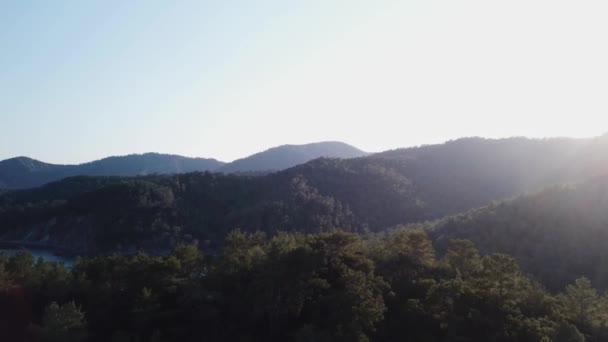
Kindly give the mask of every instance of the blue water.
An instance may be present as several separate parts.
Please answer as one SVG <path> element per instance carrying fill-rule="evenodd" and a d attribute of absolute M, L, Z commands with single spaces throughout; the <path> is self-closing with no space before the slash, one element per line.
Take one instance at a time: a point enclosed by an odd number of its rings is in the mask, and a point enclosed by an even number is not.
<path fill-rule="evenodd" d="M 45 261 L 49 261 L 62 262 L 67 266 L 71 266 L 74 260 L 71 257 L 55 255 L 52 251 L 43 249 L 28 249 L 36 259 L 41 258 Z M 6 248 L 0 248 L 0 253 L 4 253 L 9 255 L 13 255 L 24 249 Z"/>

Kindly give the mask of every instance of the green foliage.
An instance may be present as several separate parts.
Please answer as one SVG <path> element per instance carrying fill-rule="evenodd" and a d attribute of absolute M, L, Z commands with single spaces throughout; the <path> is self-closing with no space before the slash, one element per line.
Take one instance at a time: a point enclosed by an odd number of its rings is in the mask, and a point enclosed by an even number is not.
<path fill-rule="evenodd" d="M 56 342 L 75 342 L 84 340 L 86 324 L 84 314 L 78 306 L 73 301 L 62 305 L 52 302 L 46 309 L 42 321 L 42 329 L 41 333 L 43 341 Z"/>
<path fill-rule="evenodd" d="M 456 272 L 466 279 L 467 278 L 473 275 L 474 272 L 480 268 L 481 264 L 481 258 L 477 250 L 472 242 L 468 240 L 456 239 L 450 241 L 445 257 L 445 264 L 454 272 Z"/>
<path fill-rule="evenodd" d="M 21 250 L 12 257 L 6 260 L 6 269 L 16 277 L 20 279 L 25 279 L 32 273 L 35 266 L 35 258 L 29 251 L 25 250 Z"/>
<path fill-rule="evenodd" d="M 562 324 L 559 328 L 555 336 L 552 341 L 555 342 L 586 342 L 584 335 L 578 331 L 576 327 L 570 324 Z"/>
<path fill-rule="evenodd" d="M 443 145 L 394 151 L 351 160 L 321 159 L 281 172 L 255 176 L 202 173 L 131 178 L 117 177 L 74 177 L 36 189 L 0 194 L 0 235 L 6 240 L 40 243 L 93 256 L 79 259 L 70 269 L 61 264 L 36 260 L 25 250 L 13 256 L 0 255 L 0 332 L 5 340 L 29 340 L 150 341 L 608 341 L 608 298 L 598 292 L 608 288 L 607 262 L 608 178 L 603 177 L 572 185 L 556 187 L 432 222 L 416 223 L 454 213 L 549 184 L 592 175 L 605 156 L 580 156 L 566 166 L 560 156 L 577 154 L 582 145 L 570 141 L 532 142 L 520 139 L 497 141 L 465 139 Z M 23 159 L 18 166 L 28 169 L 45 167 Z"/>
<path fill-rule="evenodd" d="M 605 155 L 596 153 L 606 146 L 603 142 L 560 139 L 539 141 L 523 139 L 486 140 L 473 138 L 454 141 L 439 145 L 389 151 L 355 159 L 319 159 L 283 171 L 255 177 L 201 173 L 129 178 L 123 177 L 76 177 L 49 184 L 41 188 L 10 192 L 0 196 L 0 232 L 4 239 L 35 241 L 85 254 L 116 252 L 133 252 L 140 249 L 155 253 L 165 252 L 180 244 L 199 240 L 210 252 L 217 249 L 229 231 L 238 228 L 246 232 L 262 231 L 272 234 L 282 231 L 317 233 L 341 229 L 354 232 L 379 231 L 399 225 L 440 218 L 546 186 L 600 174 Z M 504 250 L 495 244 L 506 239 L 478 242 L 484 235 L 476 231 L 465 235 L 446 238 L 472 238 L 480 234 L 475 242 L 485 252 L 503 252 L 516 256 L 526 271 L 530 271 L 527 259 L 542 260 L 542 265 L 532 270 L 535 274 L 558 267 L 542 268 L 554 255 L 521 255 L 535 253 L 531 243 L 515 250 Z M 512 226 L 507 232 L 522 231 L 536 234 L 557 222 L 560 231 L 577 224 L 576 220 L 559 220 L 551 216 L 544 225 L 518 220 L 506 220 L 512 213 L 498 212 L 497 219 L 489 229 L 504 228 L 505 220 Z M 594 279 L 583 264 L 569 265 L 565 273 L 541 275 L 556 283 L 555 291 L 571 281 L 565 274 L 585 274 L 603 289 L 604 279 Z M 594 209 L 584 226 L 598 227 L 601 223 L 601 214 Z M 582 238 L 597 241 L 604 233 L 594 229 Z M 557 207 L 564 213 L 577 217 L 586 214 L 583 207 L 574 212 Z M 535 209 L 536 203 L 525 203 L 522 211 Z M 568 241 L 565 236 L 559 241 L 565 248 Z M 597 196 L 599 208 L 603 197 Z"/>
<path fill-rule="evenodd" d="M 564 341 L 603 341 L 608 335 L 608 298 L 599 294 L 585 277 L 568 286 L 562 294 L 553 295 L 526 277 L 512 257 L 502 254 L 481 255 L 470 241 L 452 240 L 445 254 L 439 255 L 424 230 L 399 228 L 388 233 L 369 236 L 364 239 L 353 233 L 338 231 L 316 234 L 282 232 L 270 237 L 261 233 L 229 232 L 220 254 L 204 256 L 196 243 L 177 246 L 170 255 L 154 256 L 142 253 L 81 258 L 69 270 L 57 263 L 36 261 L 26 252 L 0 257 L 0 273 L 7 282 L 0 294 L 0 331 L 14 340 L 27 340 L 28 336 L 47 341 L 319 341 Z"/>
<path fill-rule="evenodd" d="M 557 292 L 580 276 L 586 276 L 600 290 L 608 290 L 608 251 L 605 247 L 605 242 L 608 238 L 608 230 L 605 225 L 608 220 L 608 177 L 601 177 L 572 185 L 552 187 L 538 193 L 491 205 L 429 224 L 426 227 L 440 250 L 446 250 L 448 242 L 453 239 L 465 239 L 473 241 L 484 253 L 503 253 L 513 256 L 521 266 L 523 271 L 530 274 L 553 292 Z"/>
<path fill-rule="evenodd" d="M 576 280 L 574 284 L 568 285 L 564 294 L 558 297 L 561 312 L 564 318 L 569 322 L 574 324 L 585 332 L 592 332 L 603 329 L 608 325 L 608 305 L 607 298 L 602 298 L 593 287 L 589 279 L 583 277 Z"/>

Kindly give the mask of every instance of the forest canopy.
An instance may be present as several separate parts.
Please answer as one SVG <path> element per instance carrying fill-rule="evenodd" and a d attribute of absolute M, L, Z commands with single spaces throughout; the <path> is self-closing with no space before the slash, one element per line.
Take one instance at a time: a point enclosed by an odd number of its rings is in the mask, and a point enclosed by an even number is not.
<path fill-rule="evenodd" d="M 235 231 L 227 235 L 222 252 L 216 255 L 204 255 L 196 244 L 178 246 L 167 256 L 152 256 L 142 253 L 79 259 L 70 270 L 59 264 L 35 259 L 27 252 L 0 257 L 0 329 L 13 341 L 294 341 L 589 341 L 599 341 L 608 339 L 608 297 L 599 294 L 587 278 L 580 278 L 557 293 L 551 293 L 524 275 L 513 258 L 504 254 L 481 255 L 470 240 L 451 240 L 444 254 L 438 254 L 424 231 L 400 229 L 363 240 L 356 234 L 338 231 L 318 234 L 280 233 L 272 237 Z"/>

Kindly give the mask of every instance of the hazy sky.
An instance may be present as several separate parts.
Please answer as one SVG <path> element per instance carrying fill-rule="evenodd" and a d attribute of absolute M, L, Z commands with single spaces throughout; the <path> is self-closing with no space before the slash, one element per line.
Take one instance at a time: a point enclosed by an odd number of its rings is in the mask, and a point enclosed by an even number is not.
<path fill-rule="evenodd" d="M 51 162 L 76 163 L 105 156 L 152 151 L 219 158 L 228 161 L 276 145 L 339 139 L 369 151 L 439 142 L 462 136 L 596 136 L 608 130 L 608 1 L 468 0 L 354 1 L 308 0 L 126 1 L 0 0 L 0 160 L 21 154 Z"/>

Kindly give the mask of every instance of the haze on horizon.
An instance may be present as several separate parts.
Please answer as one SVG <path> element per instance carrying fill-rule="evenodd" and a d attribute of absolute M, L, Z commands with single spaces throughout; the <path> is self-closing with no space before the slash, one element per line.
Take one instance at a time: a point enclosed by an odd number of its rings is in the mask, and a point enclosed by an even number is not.
<path fill-rule="evenodd" d="M 17 1 L 0 3 L 0 159 L 23 155 L 53 163 L 79 163 L 107 156 L 154 151 L 230 161 L 277 145 L 340 140 L 369 152 L 439 142 L 464 136 L 505 137 L 596 136 L 608 131 L 608 46 L 604 43 L 608 25 L 608 5 L 605 1 L 519 0 L 496 2 L 479 0 L 345 1 L 178 1 L 65 1 Z"/>

